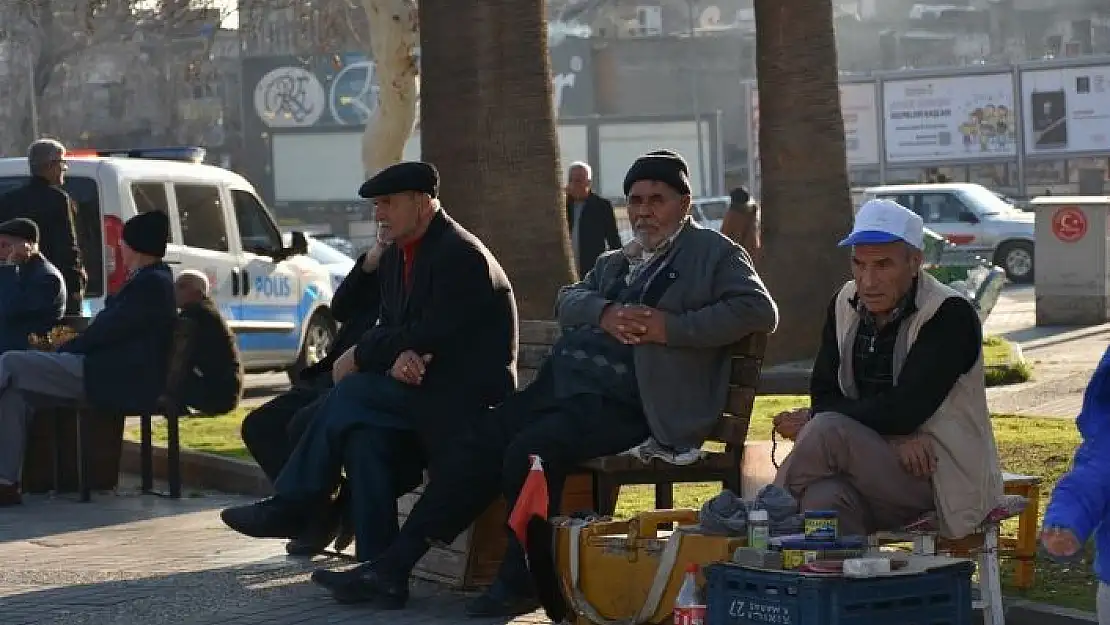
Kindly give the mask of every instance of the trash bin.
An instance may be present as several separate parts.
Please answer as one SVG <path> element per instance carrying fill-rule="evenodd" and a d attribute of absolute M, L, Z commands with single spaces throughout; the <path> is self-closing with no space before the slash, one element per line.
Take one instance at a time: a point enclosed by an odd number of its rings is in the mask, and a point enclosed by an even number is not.
<path fill-rule="evenodd" d="M 1110 196 L 1047 196 L 1033 199 L 1032 203 L 1036 216 L 1035 240 L 1037 259 L 1035 278 L 1036 325 L 1098 325 L 1110 319 L 1110 282 L 1108 278 L 1108 237 Z"/>

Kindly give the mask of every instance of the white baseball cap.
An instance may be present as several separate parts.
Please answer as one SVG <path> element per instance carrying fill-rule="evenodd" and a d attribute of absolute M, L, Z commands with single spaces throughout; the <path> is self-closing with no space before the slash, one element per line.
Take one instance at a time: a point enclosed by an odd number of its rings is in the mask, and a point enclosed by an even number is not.
<path fill-rule="evenodd" d="M 865 203 L 856 214 L 853 229 L 849 236 L 839 242 L 839 246 L 874 245 L 902 241 L 919 250 L 924 250 L 923 219 L 912 211 L 892 200 L 886 199 L 874 199 Z"/>

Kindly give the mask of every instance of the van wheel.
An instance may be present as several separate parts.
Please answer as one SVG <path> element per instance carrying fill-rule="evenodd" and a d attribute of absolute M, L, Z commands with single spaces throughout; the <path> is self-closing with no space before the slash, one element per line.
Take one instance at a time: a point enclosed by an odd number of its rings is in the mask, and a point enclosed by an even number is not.
<path fill-rule="evenodd" d="M 287 371 L 290 379 L 293 383 L 298 383 L 302 371 L 323 359 L 337 334 L 337 328 L 335 323 L 327 313 L 317 312 L 311 317 L 300 352 L 296 361 Z"/>
<path fill-rule="evenodd" d="M 1032 283 L 1034 279 L 1034 247 L 1032 243 L 1021 241 L 1016 241 L 1003 244 L 995 255 L 995 264 L 1001 267 L 1005 270 L 1007 278 L 1012 282 L 1022 284 Z"/>

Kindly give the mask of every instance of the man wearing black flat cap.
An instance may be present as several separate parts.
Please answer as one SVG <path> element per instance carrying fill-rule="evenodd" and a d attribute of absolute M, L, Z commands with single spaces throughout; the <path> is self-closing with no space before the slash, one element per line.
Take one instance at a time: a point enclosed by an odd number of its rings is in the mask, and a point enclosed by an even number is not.
<path fill-rule="evenodd" d="M 388 608 L 401 608 L 408 599 L 407 578 L 432 543 L 450 543 L 502 494 L 512 511 L 536 456 L 541 459 L 549 496 L 548 514 L 558 515 L 564 480 L 582 462 L 639 447 L 677 455 L 697 452 L 725 407 L 731 366 L 727 347 L 752 333 L 774 331 L 778 310 L 743 249 L 716 232 L 701 227 L 688 218 L 691 200 L 688 167 L 682 157 L 668 150 L 637 158 L 623 182 L 635 239 L 621 249 L 603 254 L 582 281 L 560 289 L 555 309 L 563 332 L 531 384 L 482 417 L 467 435 L 458 439 L 451 459 L 431 478 L 396 539 L 375 561 L 344 572 L 316 571 L 312 580 L 329 589 L 340 602 L 362 602 Z M 538 596 L 557 597 L 554 571 L 535 572 L 536 588 L 524 563 L 522 545 L 513 537 L 493 587 L 466 607 L 474 617 L 507 617 L 535 610 Z M 563 620 L 556 607 L 545 604 L 553 621 Z M 554 561 L 548 556 L 528 559 L 534 564 Z"/>
<path fill-rule="evenodd" d="M 39 230 L 35 222 L 21 217 L 0 224 L 0 354 L 8 351 L 27 349 L 29 334 L 45 335 L 59 322 L 64 313 L 66 296 L 64 280 L 61 273 L 39 253 Z"/>
<path fill-rule="evenodd" d="M 106 299 L 105 306 L 83 333 L 58 347 L 57 352 L 13 351 L 0 355 L 0 505 L 19 503 L 19 484 L 27 424 L 33 404 L 42 396 L 57 401 L 86 401 L 95 409 L 126 414 L 141 414 L 158 411 L 157 400 L 164 390 L 176 311 L 171 270 L 163 261 L 170 235 L 169 220 L 163 212 L 150 212 L 133 217 L 123 226 L 122 258 L 130 276 L 118 293 Z"/>
<path fill-rule="evenodd" d="M 479 240 L 449 217 L 438 202 L 438 173 L 430 163 L 408 162 L 386 168 L 362 185 L 359 194 L 375 202 L 380 238 L 390 242 L 378 265 L 381 293 L 380 322 L 335 361 L 332 372 L 336 385 L 321 403 L 308 429 L 274 483 L 275 496 L 255 504 L 225 510 L 221 517 L 232 529 L 257 538 L 293 538 L 311 522 L 309 512 L 331 497 L 344 468 L 349 482 L 358 560 L 373 561 L 398 533 L 396 498 L 420 484 L 425 466 L 435 476 L 438 462 L 468 419 L 501 402 L 516 386 L 517 314 L 511 286 L 498 262 Z"/>

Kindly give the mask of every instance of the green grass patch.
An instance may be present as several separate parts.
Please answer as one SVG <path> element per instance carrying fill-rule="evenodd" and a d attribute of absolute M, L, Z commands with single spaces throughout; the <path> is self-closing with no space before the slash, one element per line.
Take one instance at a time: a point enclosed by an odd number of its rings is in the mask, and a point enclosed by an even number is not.
<path fill-rule="evenodd" d="M 1024 360 L 1019 361 L 1014 358 L 1015 351 L 1012 343 L 997 336 L 985 336 L 983 340 L 983 354 L 986 386 L 989 387 L 1021 383 L 1029 381 L 1032 377 L 1033 371 L 1031 364 Z"/>
<path fill-rule="evenodd" d="M 1003 466 L 1007 472 L 1042 476 L 1040 514 L 1042 514 L 1057 480 L 1068 468 L 1079 437 L 1072 419 L 1043 419 L 998 415 L 992 419 Z M 1036 563 L 1036 586 L 1024 596 L 1030 599 L 1083 610 L 1093 611 L 1097 582 L 1093 574 L 1093 552 L 1089 551 L 1082 562 L 1066 566 L 1039 559 Z M 186 448 L 243 459 L 250 459 L 238 434 L 245 409 L 224 416 L 183 419 L 181 423 L 182 443 Z M 769 440 L 773 415 L 781 411 L 809 405 L 807 396 L 769 396 L 757 398 L 748 435 L 751 440 Z M 622 489 L 617 514 L 626 517 L 654 507 L 653 489 L 648 486 L 630 486 Z M 721 491 L 719 484 L 682 484 L 675 488 L 675 506 L 697 508 Z M 155 440 L 164 444 L 166 435 L 165 424 L 158 424 L 154 432 Z M 1002 533 L 1012 536 L 1016 531 L 1016 521 L 1007 521 Z M 138 439 L 138 428 L 128 428 L 127 437 Z"/>

